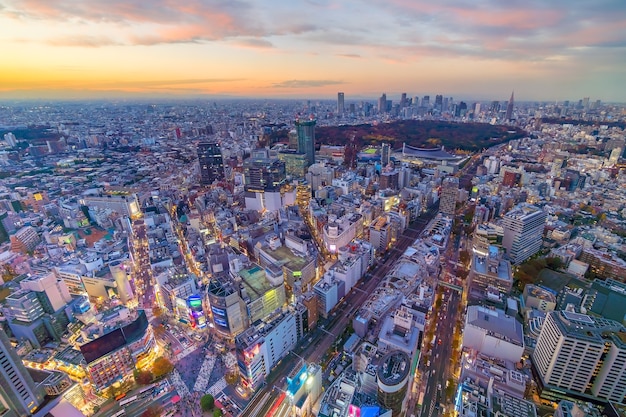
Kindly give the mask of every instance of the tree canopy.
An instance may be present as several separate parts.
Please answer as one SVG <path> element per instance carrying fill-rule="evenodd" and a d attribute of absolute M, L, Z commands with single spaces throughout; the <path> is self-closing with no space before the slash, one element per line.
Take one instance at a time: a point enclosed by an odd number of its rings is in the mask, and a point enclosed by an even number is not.
<path fill-rule="evenodd" d="M 152 370 L 155 378 L 159 378 L 169 373 L 173 370 L 174 366 L 167 358 L 163 357 L 159 357 L 155 359 Z"/>
<path fill-rule="evenodd" d="M 211 394 L 207 394 L 203 396 L 202 396 L 200 400 L 200 404 L 203 411 L 209 411 L 214 408 L 214 398 Z"/>

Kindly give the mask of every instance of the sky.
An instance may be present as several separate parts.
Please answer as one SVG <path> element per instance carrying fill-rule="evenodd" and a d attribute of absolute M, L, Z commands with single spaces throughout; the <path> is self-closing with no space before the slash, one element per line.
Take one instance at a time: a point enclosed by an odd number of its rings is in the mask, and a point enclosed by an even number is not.
<path fill-rule="evenodd" d="M 517 100 L 576 100 L 587 97 L 608 102 L 626 102 L 626 0 L 250 0 L 0 0 L 0 98 L 77 98 L 179 96 L 214 96 L 279 98 L 335 98 L 338 91 L 345 92 L 346 103 L 352 99 L 375 98 L 385 92 L 389 100 L 406 91 L 408 96 L 430 94 L 489 100 L 507 100 L 513 90 Z"/>

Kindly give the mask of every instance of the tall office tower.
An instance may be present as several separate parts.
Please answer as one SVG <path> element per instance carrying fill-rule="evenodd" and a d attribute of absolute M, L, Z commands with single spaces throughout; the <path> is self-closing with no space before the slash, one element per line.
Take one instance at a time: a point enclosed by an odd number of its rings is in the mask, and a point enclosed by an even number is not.
<path fill-rule="evenodd" d="M 540 208 L 526 203 L 522 203 L 511 210 L 504 216 L 503 223 L 504 234 L 502 245 L 506 250 L 511 263 L 516 265 L 522 262 L 539 251 L 542 245 L 542 236 L 547 216 L 546 212 Z"/>
<path fill-rule="evenodd" d="M 338 115 L 342 115 L 345 113 L 344 94 L 343 92 L 339 92 L 338 94 L 337 103 L 337 113 Z"/>
<path fill-rule="evenodd" d="M 441 194 L 439 207 L 439 211 L 445 215 L 454 216 L 456 208 L 456 203 L 458 198 L 459 192 L 459 179 L 456 177 L 448 177 L 443 180 L 442 185 L 442 190 Z"/>
<path fill-rule="evenodd" d="M 223 159 L 219 143 L 212 141 L 207 141 L 198 143 L 197 151 L 200 168 L 201 182 L 202 185 L 209 185 L 216 181 L 224 180 L 225 177 Z"/>
<path fill-rule="evenodd" d="M 381 146 L 381 163 L 382 167 L 386 167 L 390 162 L 390 152 L 391 154 L 390 144 L 384 142 Z"/>
<path fill-rule="evenodd" d="M 514 92 L 512 92 L 510 99 L 508 102 L 505 115 L 505 120 L 508 121 L 512 120 L 513 115 L 514 103 Z"/>
<path fill-rule="evenodd" d="M 422 100 L 422 107 L 427 108 L 430 106 L 430 97 L 429 95 L 425 95 Z"/>
<path fill-rule="evenodd" d="M 407 95 L 406 93 L 402 93 L 400 103 L 400 107 L 402 108 L 407 106 Z"/>
<path fill-rule="evenodd" d="M 385 113 L 387 110 L 387 102 L 386 93 L 383 93 L 379 99 L 378 102 L 378 112 L 381 113 Z"/>
<path fill-rule="evenodd" d="M 306 155 L 307 163 L 310 166 L 315 163 L 315 130 L 316 120 L 314 119 L 306 120 L 296 119 L 295 123 L 298 137 L 298 152 Z"/>
<path fill-rule="evenodd" d="M 573 395 L 598 400 L 605 400 L 623 403 L 626 393 L 626 330 L 620 323 L 610 320 L 567 311 L 548 312 L 538 338 L 532 357 L 533 364 L 541 380 L 543 388 L 542 396 L 549 397 L 551 392 L 557 395 Z"/>
<path fill-rule="evenodd" d="M 441 95 L 436 95 L 435 100 L 435 108 L 441 111 L 442 111 L 443 107 L 443 96 Z"/>
<path fill-rule="evenodd" d="M 11 345 L 7 336 L 4 331 L 0 328 L 0 415 L 9 417 L 18 416 L 28 416 L 32 415 L 42 402 L 44 397 L 43 385 L 36 386 L 32 378 L 22 363 L 21 359 Z"/>

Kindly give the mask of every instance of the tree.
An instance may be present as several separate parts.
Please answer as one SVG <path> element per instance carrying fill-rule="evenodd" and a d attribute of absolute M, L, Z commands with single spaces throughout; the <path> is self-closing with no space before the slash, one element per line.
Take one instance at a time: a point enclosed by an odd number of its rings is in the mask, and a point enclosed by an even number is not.
<path fill-rule="evenodd" d="M 160 318 L 163 314 L 164 313 L 163 309 L 159 306 L 155 306 L 154 308 L 153 306 L 152 312 L 155 318 Z"/>
<path fill-rule="evenodd" d="M 200 400 L 200 404 L 203 411 L 210 411 L 214 406 L 214 398 L 211 394 L 207 394 L 203 396 L 202 396 Z"/>
<path fill-rule="evenodd" d="M 469 264 L 471 258 L 469 252 L 466 250 L 462 250 L 459 254 L 459 259 L 462 264 L 467 265 Z"/>
<path fill-rule="evenodd" d="M 147 385 L 151 383 L 153 379 L 153 374 L 149 371 L 138 371 L 135 375 L 135 379 L 138 384 L 143 385 Z"/>
<path fill-rule="evenodd" d="M 225 378 L 226 382 L 230 385 L 234 385 L 237 383 L 238 379 L 238 373 L 236 372 L 231 372 L 233 371 L 226 373 Z"/>
<path fill-rule="evenodd" d="M 546 266 L 551 269 L 554 270 L 558 270 L 564 267 L 565 266 L 563 262 L 560 258 L 556 257 L 549 257 L 547 258 L 546 259 Z"/>
<path fill-rule="evenodd" d="M 155 359 L 152 370 L 153 374 L 155 378 L 160 378 L 169 373 L 173 370 L 174 366 L 167 358 L 163 357 L 159 357 Z"/>
<path fill-rule="evenodd" d="M 217 408 L 213 411 L 213 417 L 222 417 L 223 415 L 223 413 L 221 409 Z"/>
<path fill-rule="evenodd" d="M 156 405 L 150 405 L 141 415 L 141 417 L 159 417 L 161 414 L 162 410 L 160 406 Z"/>

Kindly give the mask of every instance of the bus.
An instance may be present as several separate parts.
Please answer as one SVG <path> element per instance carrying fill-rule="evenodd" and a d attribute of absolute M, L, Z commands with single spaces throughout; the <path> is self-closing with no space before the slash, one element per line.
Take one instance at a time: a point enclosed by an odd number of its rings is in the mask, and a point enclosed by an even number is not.
<path fill-rule="evenodd" d="M 141 389 L 138 393 L 138 395 L 141 395 L 149 391 L 154 389 L 155 385 L 156 384 L 151 384 Z"/>
<path fill-rule="evenodd" d="M 118 395 L 115 398 L 116 401 L 118 401 L 124 398 L 125 396 L 126 398 L 126 393 L 123 393 Z"/>
<path fill-rule="evenodd" d="M 120 411 L 112 415 L 111 417 L 120 417 L 125 415 L 126 413 L 125 409 L 121 409 Z"/>
<path fill-rule="evenodd" d="M 124 407 L 129 404 L 137 400 L 138 396 L 136 395 L 133 396 L 119 402 L 119 406 L 122 407 Z"/>

